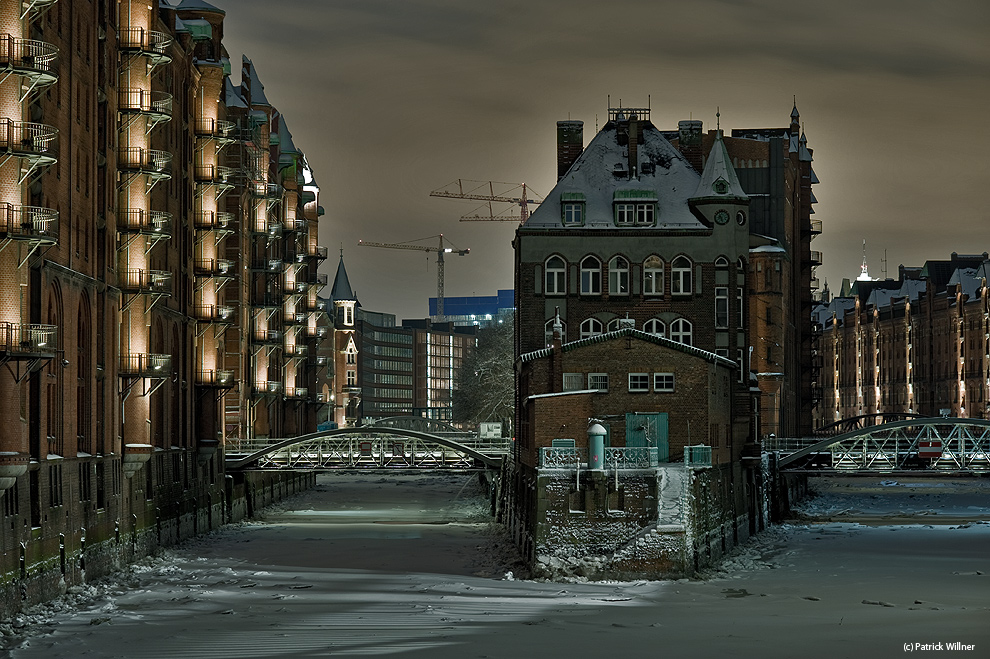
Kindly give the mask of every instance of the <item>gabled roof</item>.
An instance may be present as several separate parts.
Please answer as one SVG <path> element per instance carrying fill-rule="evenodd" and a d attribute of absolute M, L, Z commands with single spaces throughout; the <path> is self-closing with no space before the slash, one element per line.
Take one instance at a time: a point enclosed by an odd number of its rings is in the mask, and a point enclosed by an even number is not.
<path fill-rule="evenodd" d="M 638 176 L 631 179 L 626 169 L 628 165 L 627 146 L 619 144 L 617 123 L 611 120 L 592 140 L 563 177 L 520 229 L 548 229 L 563 228 L 561 213 L 561 199 L 581 198 L 585 205 L 585 219 L 582 229 L 614 229 L 613 200 L 639 194 L 657 201 L 656 227 L 632 227 L 628 228 L 692 229 L 707 229 L 692 213 L 687 200 L 697 188 L 700 178 L 697 172 L 650 122 L 642 121 L 642 137 L 637 144 Z M 627 172 L 617 176 L 616 171 Z"/>
<path fill-rule="evenodd" d="M 358 301 L 350 285 L 344 264 L 342 253 L 341 255 L 331 292 L 331 298 L 334 302 L 345 300 L 351 300 Z"/>
<path fill-rule="evenodd" d="M 266 97 L 264 91 L 264 87 L 259 78 L 257 72 L 252 63 L 246 56 L 242 56 L 242 78 L 241 87 L 244 91 L 246 82 L 247 98 L 253 106 L 264 106 L 271 107 L 270 103 Z"/>
<path fill-rule="evenodd" d="M 702 173 L 700 182 L 694 194 L 695 199 L 747 200 L 748 198 L 739 181 L 724 143 L 721 131 L 718 131 L 713 145 Z M 719 184 L 720 180 L 725 184 Z"/>
<path fill-rule="evenodd" d="M 718 363 L 735 368 L 736 363 L 728 359 L 707 351 L 659 336 L 631 328 L 621 328 L 621 329 L 562 344 L 561 351 L 568 352 L 591 345 L 615 340 L 625 337 L 630 337 L 669 348 L 704 359 L 711 363 Z M 554 347 L 550 347 L 524 354 L 519 357 L 520 362 L 527 362 L 546 357 L 553 353 Z"/>

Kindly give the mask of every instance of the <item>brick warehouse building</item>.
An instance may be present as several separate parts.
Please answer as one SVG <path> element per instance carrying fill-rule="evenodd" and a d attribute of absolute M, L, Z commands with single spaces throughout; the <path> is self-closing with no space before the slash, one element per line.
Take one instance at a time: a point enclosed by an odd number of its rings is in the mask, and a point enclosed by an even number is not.
<path fill-rule="evenodd" d="M 0 189 L 3 195 L 0 261 L 1 396 L 6 400 L 0 434 L 0 485 L 3 489 L 1 610 L 4 614 L 62 592 L 67 585 L 96 577 L 153 548 L 216 526 L 311 480 L 292 476 L 235 481 L 224 477 L 222 443 L 243 437 L 289 434 L 315 428 L 316 412 L 325 403 L 298 390 L 317 391 L 328 370 L 309 365 L 296 346 L 316 347 L 326 321 L 315 300 L 321 281 L 315 269 L 327 253 L 316 245 L 319 194 L 302 154 L 290 144 L 282 119 L 265 100 L 248 62 L 236 87 L 221 41 L 224 13 L 205 2 L 186 0 L 174 7 L 163 1 L 3 2 L 0 59 L 7 73 L 0 83 Z M 259 312 L 250 293 L 264 287 L 266 306 Z M 251 269 L 254 254 L 271 255 L 264 268 Z M 265 213 L 264 241 L 251 222 Z"/>
<path fill-rule="evenodd" d="M 816 410 L 816 424 L 821 425 L 856 416 L 889 413 L 911 413 L 934 417 L 946 414 L 953 417 L 990 418 L 990 269 L 987 254 L 963 255 L 953 253 L 948 260 L 928 260 L 922 267 L 899 267 L 898 279 L 855 281 L 848 295 L 826 300 L 816 310 L 816 352 L 824 363 L 822 383 L 825 394 Z"/>
<path fill-rule="evenodd" d="M 517 452 L 507 488 L 509 525 L 529 557 L 557 553 L 561 533 L 587 550 L 618 552 L 647 527 L 659 523 L 660 509 L 636 510 L 644 499 L 656 501 L 661 490 L 695 489 L 711 513 L 701 520 L 696 509 L 684 515 L 672 546 L 613 568 L 624 573 L 689 571 L 690 555 L 696 567 L 762 525 L 761 480 L 749 368 L 751 244 L 776 246 L 770 237 L 751 238 L 751 199 L 743 189 L 720 130 L 715 133 L 701 172 L 650 123 L 648 109 L 610 108 L 610 121 L 583 150 L 579 122 L 558 122 L 558 184 L 516 234 Z M 621 469 L 616 464 L 616 492 L 609 494 L 609 485 L 562 476 L 543 459 L 555 454 L 554 439 L 590 452 L 589 423 L 601 429 L 610 448 L 655 448 L 658 454 L 629 473 L 640 494 L 622 499 L 629 508 L 613 509 Z M 670 449 L 690 444 L 715 449 L 703 475 L 692 472 L 694 465 L 665 466 L 685 459 Z M 560 490 L 559 476 L 579 490 L 577 494 L 597 503 L 574 517 L 570 493 Z M 709 389 L 692 380 L 696 370 L 705 373 Z M 584 523 L 597 515 L 608 531 Z M 725 399 L 715 402 L 701 391 L 721 392 Z M 625 460 L 623 452 L 606 452 L 606 460 Z M 731 370 L 730 382 L 722 390 L 717 382 Z M 671 477 L 680 484 L 672 489 L 665 486 Z"/>

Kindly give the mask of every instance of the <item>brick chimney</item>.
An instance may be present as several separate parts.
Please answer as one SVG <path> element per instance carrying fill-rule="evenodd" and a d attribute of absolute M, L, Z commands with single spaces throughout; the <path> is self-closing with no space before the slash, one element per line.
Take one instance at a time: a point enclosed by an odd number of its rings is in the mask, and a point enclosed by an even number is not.
<path fill-rule="evenodd" d="M 638 119 L 636 113 L 631 113 L 629 117 L 628 128 L 628 168 L 630 179 L 637 179 L 639 174 L 638 151 L 639 131 L 640 131 Z"/>
<path fill-rule="evenodd" d="M 688 161 L 699 173 L 703 171 L 702 134 L 703 126 L 703 122 L 699 120 L 683 120 L 678 122 L 678 148 L 682 154 Z"/>
<path fill-rule="evenodd" d="M 583 121 L 568 121 L 557 121 L 557 153 L 558 181 L 564 176 L 574 162 L 583 151 Z"/>

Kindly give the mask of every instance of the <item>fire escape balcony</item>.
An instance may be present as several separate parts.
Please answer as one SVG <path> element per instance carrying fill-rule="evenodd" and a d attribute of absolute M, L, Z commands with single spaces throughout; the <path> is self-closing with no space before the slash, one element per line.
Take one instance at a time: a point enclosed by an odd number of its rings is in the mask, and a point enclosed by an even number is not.
<path fill-rule="evenodd" d="M 172 120 L 173 96 L 167 92 L 147 90 L 138 88 L 123 88 L 118 90 L 118 111 L 125 115 L 142 116 L 146 117 L 148 121 L 147 133 L 158 124 Z"/>
<path fill-rule="evenodd" d="M 207 188 L 215 188 L 215 195 L 218 200 L 225 193 L 234 187 L 234 180 L 237 170 L 231 167 L 211 164 L 197 164 L 194 168 L 194 175 L 197 186 L 197 194 L 203 194 Z"/>
<path fill-rule="evenodd" d="M 52 44 L 36 40 L 15 38 L 9 34 L 0 35 L 0 71 L 10 71 L 23 79 L 19 101 L 23 101 L 34 92 L 44 89 L 58 81 L 58 48 Z"/>
<path fill-rule="evenodd" d="M 5 204 L 0 205 L 0 240 L 16 240 L 27 241 L 44 245 L 53 245 L 57 243 L 59 234 L 58 223 L 59 215 L 57 210 L 40 207 Z"/>
<path fill-rule="evenodd" d="M 170 296 L 172 292 L 172 273 L 166 271 L 136 269 L 138 270 L 126 270 L 121 273 L 119 287 L 124 293 L 166 296 Z"/>
<path fill-rule="evenodd" d="M 286 218 L 284 223 L 285 231 L 288 232 L 296 232 L 305 231 L 307 227 L 307 222 L 306 218 L 295 217 L 291 218 Z"/>
<path fill-rule="evenodd" d="M 260 236 L 265 236 L 270 239 L 277 238 L 281 236 L 283 232 L 283 225 L 281 221 L 270 218 L 262 221 L 255 221 L 252 226 L 252 233 L 255 237 Z"/>
<path fill-rule="evenodd" d="M 130 175 L 122 179 L 121 186 L 126 187 L 135 176 L 144 175 L 148 177 L 148 182 L 146 191 L 150 191 L 157 183 L 171 178 L 172 161 L 173 157 L 170 152 L 139 147 L 120 147 L 118 151 L 118 169 Z"/>
<path fill-rule="evenodd" d="M 288 312 L 283 314 L 283 320 L 286 325 L 298 326 L 299 325 L 305 325 L 308 319 L 308 313 L 304 312 Z"/>
<path fill-rule="evenodd" d="M 810 220 L 808 228 L 808 231 L 813 239 L 822 233 L 822 220 Z"/>
<path fill-rule="evenodd" d="M 219 144 L 224 145 L 232 143 L 238 138 L 235 122 L 216 119 L 200 119 L 195 122 L 194 130 L 197 137 L 215 139 Z"/>
<path fill-rule="evenodd" d="M 310 280 L 309 284 L 316 287 L 321 288 L 327 286 L 328 282 L 328 275 L 323 273 L 312 273 L 309 278 Z"/>
<path fill-rule="evenodd" d="M 118 32 L 120 50 L 126 54 L 145 57 L 153 67 L 170 62 L 172 58 L 168 53 L 169 47 L 172 43 L 172 38 L 164 33 L 142 28 L 121 28 Z"/>
<path fill-rule="evenodd" d="M 236 383 L 234 376 L 234 372 L 230 370 L 197 370 L 195 385 L 210 388 L 227 389 L 232 388 Z"/>
<path fill-rule="evenodd" d="M 276 345 L 281 346 L 283 341 L 283 332 L 279 330 L 269 329 L 255 329 L 251 337 L 252 342 L 259 345 Z"/>
<path fill-rule="evenodd" d="M 195 316 L 198 321 L 204 323 L 211 323 L 228 325 L 234 323 L 236 316 L 236 308 L 231 305 L 197 305 L 195 308 Z"/>
<path fill-rule="evenodd" d="M 307 255 L 310 258 L 315 259 L 318 261 L 325 261 L 328 257 L 328 248 L 324 246 L 316 246 L 315 248 L 310 250 Z"/>
<path fill-rule="evenodd" d="M 306 334 L 307 338 L 324 339 L 328 334 L 328 326 L 318 325 L 316 326 L 306 326 Z"/>
<path fill-rule="evenodd" d="M 325 312 L 327 308 L 327 304 L 326 300 L 317 298 L 313 300 L 307 300 L 307 309 L 310 311 L 321 311 Z"/>
<path fill-rule="evenodd" d="M 282 382 L 278 381 L 257 381 L 253 383 L 252 390 L 253 394 L 257 396 L 279 396 L 282 394 L 283 386 Z"/>
<path fill-rule="evenodd" d="M 120 356 L 119 375 L 122 377 L 163 378 L 171 376 L 171 362 L 172 356 L 168 354 L 126 353 Z"/>
<path fill-rule="evenodd" d="M 58 327 L 54 325 L 30 324 L 23 324 L 7 322 L 1 322 L 0 327 L 0 361 L 38 359 L 51 359 L 57 354 Z"/>
<path fill-rule="evenodd" d="M 195 213 L 194 224 L 195 230 L 208 231 L 216 231 L 226 233 L 232 232 L 235 221 L 235 214 L 227 212 L 199 211 Z"/>
<path fill-rule="evenodd" d="M 280 201 L 282 196 L 282 187 L 274 183 L 268 183 L 261 181 L 251 181 L 249 188 L 250 195 L 257 199 L 265 199 L 271 202 Z"/>
<path fill-rule="evenodd" d="M 299 295 L 304 294 L 309 290 L 311 284 L 302 281 L 291 282 L 286 282 L 285 287 L 286 292 Z"/>
<path fill-rule="evenodd" d="M 306 387 L 287 386 L 285 389 L 285 397 L 291 399 L 308 399 L 308 388 Z"/>
<path fill-rule="evenodd" d="M 194 264 L 194 274 L 199 277 L 207 277 L 228 279 L 234 277 L 236 270 L 236 262 L 226 259 L 197 259 Z"/>
<path fill-rule="evenodd" d="M 283 261 L 280 259 L 272 259 L 256 258 L 251 260 L 250 269 L 254 272 L 259 273 L 272 274 L 281 273 L 283 265 Z"/>
<path fill-rule="evenodd" d="M 326 366 L 328 362 L 328 357 L 324 355 L 311 355 L 307 363 L 311 366 L 318 368 L 321 368 Z"/>
<path fill-rule="evenodd" d="M 122 233 L 136 234 L 161 238 L 171 238 L 172 214 L 168 212 L 139 209 L 127 209 L 121 212 L 121 221 L 118 225 L 117 230 Z"/>
<path fill-rule="evenodd" d="M 820 251 L 812 250 L 810 253 L 810 257 L 809 261 L 812 266 L 818 266 L 822 265 L 822 254 Z"/>
<path fill-rule="evenodd" d="M 308 348 L 307 344 L 297 343 L 286 345 L 283 353 L 287 356 L 293 358 L 305 358 L 308 353 Z"/>
<path fill-rule="evenodd" d="M 24 162 L 18 183 L 22 183 L 38 169 L 52 165 L 57 161 L 57 142 L 58 130 L 53 126 L 41 123 L 14 121 L 8 118 L 0 119 L 0 152 L 10 157 L 18 157 Z"/>

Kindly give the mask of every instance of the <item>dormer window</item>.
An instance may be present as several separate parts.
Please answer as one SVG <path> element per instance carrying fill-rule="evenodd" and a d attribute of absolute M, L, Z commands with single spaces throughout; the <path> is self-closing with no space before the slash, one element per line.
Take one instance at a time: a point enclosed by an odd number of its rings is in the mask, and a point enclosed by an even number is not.
<path fill-rule="evenodd" d="M 584 224 L 585 208 L 585 195 L 582 193 L 561 193 L 561 217 L 562 223 L 566 226 L 580 226 Z"/>
<path fill-rule="evenodd" d="M 657 212 L 657 196 L 654 190 L 641 190 L 625 189 L 616 191 L 613 196 L 615 224 L 619 226 L 653 226 L 656 220 Z"/>
<path fill-rule="evenodd" d="M 615 221 L 618 226 L 628 226 L 634 224 L 635 210 L 635 204 L 623 203 L 615 204 Z"/>
<path fill-rule="evenodd" d="M 720 177 L 712 184 L 713 191 L 717 194 L 723 195 L 728 193 L 729 189 L 729 184 L 725 179 Z"/>

